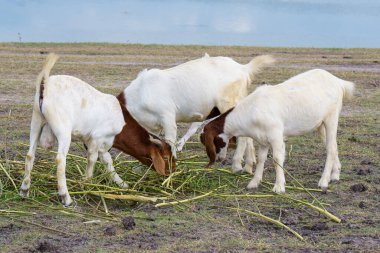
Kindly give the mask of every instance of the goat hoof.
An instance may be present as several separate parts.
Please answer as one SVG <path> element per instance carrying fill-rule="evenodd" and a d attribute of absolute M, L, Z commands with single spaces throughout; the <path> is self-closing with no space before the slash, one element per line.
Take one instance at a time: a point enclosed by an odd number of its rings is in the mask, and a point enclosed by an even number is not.
<path fill-rule="evenodd" d="M 323 194 L 327 194 L 328 187 L 321 187 L 322 192 Z"/>
<path fill-rule="evenodd" d="M 19 194 L 22 198 L 28 198 L 29 196 L 29 189 L 22 189 L 21 187 Z"/>
<path fill-rule="evenodd" d="M 273 190 L 275 193 L 285 193 L 285 186 L 280 184 L 275 184 Z"/>
<path fill-rule="evenodd" d="M 128 189 L 129 187 L 129 185 L 127 183 L 123 182 L 120 184 L 119 183 L 119 187 L 124 189 Z"/>
<path fill-rule="evenodd" d="M 232 172 L 235 174 L 242 174 L 243 173 L 243 169 L 241 168 L 232 168 Z"/>
<path fill-rule="evenodd" d="M 251 181 L 247 186 L 247 188 L 248 190 L 257 189 L 259 185 L 259 182 L 255 181 Z"/>
<path fill-rule="evenodd" d="M 82 179 L 83 182 L 90 182 L 92 177 L 87 176 L 83 176 Z"/>
<path fill-rule="evenodd" d="M 253 173 L 253 167 L 248 165 L 246 165 L 245 164 L 244 169 L 247 173 L 252 175 Z"/>
<path fill-rule="evenodd" d="M 62 204 L 66 207 L 70 206 L 70 205 L 72 202 L 72 200 L 70 196 L 68 195 L 70 194 L 63 194 L 65 195 L 60 195 L 61 200 Z"/>
<path fill-rule="evenodd" d="M 328 186 L 328 182 L 330 181 L 326 180 L 323 180 L 321 179 L 318 184 L 318 185 L 322 190 L 323 191 L 327 190 Z"/>
<path fill-rule="evenodd" d="M 232 172 L 235 173 L 241 173 L 243 172 L 243 168 L 241 164 L 239 163 L 233 163 L 232 166 Z"/>
<path fill-rule="evenodd" d="M 180 151 L 178 152 L 182 151 L 183 148 L 185 143 L 179 142 L 177 146 L 176 147 L 177 151 Z"/>
<path fill-rule="evenodd" d="M 331 182 L 334 182 L 339 181 L 340 177 L 339 174 L 332 174 L 331 177 Z"/>

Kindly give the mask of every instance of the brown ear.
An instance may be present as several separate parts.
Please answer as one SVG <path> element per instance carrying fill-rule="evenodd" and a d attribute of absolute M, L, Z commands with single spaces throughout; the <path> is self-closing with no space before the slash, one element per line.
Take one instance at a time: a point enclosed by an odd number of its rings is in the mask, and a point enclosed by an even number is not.
<path fill-rule="evenodd" d="M 152 150 L 151 155 L 152 160 L 154 168 L 160 175 L 164 175 L 164 176 L 168 175 L 166 173 L 165 166 L 165 162 L 160 153 L 156 150 Z"/>
<path fill-rule="evenodd" d="M 215 163 L 216 157 L 216 149 L 213 139 L 214 141 L 213 135 L 209 133 L 205 136 L 205 141 L 206 151 L 209 158 L 209 162 L 208 165 L 205 166 L 208 167 Z"/>

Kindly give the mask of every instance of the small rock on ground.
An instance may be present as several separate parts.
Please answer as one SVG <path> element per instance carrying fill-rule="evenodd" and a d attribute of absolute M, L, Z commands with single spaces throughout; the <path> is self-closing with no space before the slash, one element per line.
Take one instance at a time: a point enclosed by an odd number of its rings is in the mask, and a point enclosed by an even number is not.
<path fill-rule="evenodd" d="M 352 185 L 350 188 L 352 191 L 357 192 L 363 192 L 368 190 L 368 188 L 365 184 L 361 183 L 357 183 L 359 184 Z"/>
<path fill-rule="evenodd" d="M 127 216 L 122 218 L 122 223 L 125 229 L 128 230 L 133 230 L 136 225 L 135 222 L 134 218 L 131 216 Z"/>
<path fill-rule="evenodd" d="M 106 227 L 104 231 L 104 235 L 111 236 L 112 236 L 116 235 L 116 227 L 114 225 Z"/>

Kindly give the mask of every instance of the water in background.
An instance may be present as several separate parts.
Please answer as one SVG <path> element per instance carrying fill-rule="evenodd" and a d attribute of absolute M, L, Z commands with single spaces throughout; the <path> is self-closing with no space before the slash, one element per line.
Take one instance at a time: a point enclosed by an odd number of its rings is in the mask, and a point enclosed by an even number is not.
<path fill-rule="evenodd" d="M 232 1 L 222 0 L 218 1 L 210 0 L 131 0 L 125 1 L 117 0 L 78 1 L 74 0 L 0 0 L 0 41 L 47 42 L 110 42 L 133 43 L 232 45 L 311 47 L 380 47 L 380 0 L 256 0 L 248 1 L 238 0 Z"/>

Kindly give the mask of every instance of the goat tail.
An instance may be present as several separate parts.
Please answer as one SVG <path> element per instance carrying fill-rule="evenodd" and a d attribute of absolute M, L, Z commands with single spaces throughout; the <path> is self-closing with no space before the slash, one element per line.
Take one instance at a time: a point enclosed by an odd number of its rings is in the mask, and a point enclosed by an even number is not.
<path fill-rule="evenodd" d="M 263 68 L 273 64 L 275 61 L 275 59 L 270 55 L 262 55 L 254 58 L 247 64 L 244 66 L 246 67 L 252 81 L 254 75 L 260 72 Z"/>
<path fill-rule="evenodd" d="M 39 92 L 41 85 L 47 84 L 50 73 L 51 70 L 55 64 L 59 57 L 57 54 L 51 53 L 47 56 L 47 57 L 43 66 L 42 70 L 38 76 L 37 80 L 36 87 L 37 92 Z"/>
<path fill-rule="evenodd" d="M 352 82 L 347 81 L 343 81 L 341 87 L 342 85 L 343 91 L 343 98 L 346 102 L 347 101 L 353 98 L 355 89 L 355 84 Z"/>

